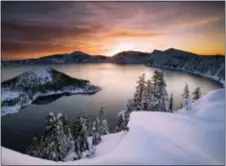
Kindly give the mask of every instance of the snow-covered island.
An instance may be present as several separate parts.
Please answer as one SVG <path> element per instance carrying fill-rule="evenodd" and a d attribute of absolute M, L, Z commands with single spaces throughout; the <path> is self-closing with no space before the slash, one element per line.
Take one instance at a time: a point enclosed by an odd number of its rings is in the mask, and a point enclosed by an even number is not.
<path fill-rule="evenodd" d="M 23 73 L 16 77 L 1 83 L 1 115 L 4 115 L 13 113 L 18 112 L 21 108 L 26 106 L 32 103 L 36 99 L 41 96 L 46 96 L 60 94 L 92 94 L 98 92 L 100 89 L 100 87 L 93 85 L 87 80 L 73 78 L 50 67 L 42 67 L 38 68 L 35 68 Z"/>
<path fill-rule="evenodd" d="M 191 111 L 185 111 L 185 108 L 173 111 L 176 113 L 160 112 L 135 111 L 131 113 L 130 120 L 128 125 L 130 129 L 129 131 L 122 131 L 118 133 L 103 136 L 102 141 L 99 145 L 96 146 L 96 152 L 94 158 L 87 158 L 75 161 L 57 162 L 41 159 L 27 155 L 2 147 L 2 164 L 21 165 L 101 165 L 105 165 L 109 164 L 113 165 L 134 164 L 139 165 L 144 164 L 153 165 L 151 164 L 170 165 L 224 165 L 225 162 L 224 139 L 225 130 L 224 125 L 224 116 L 225 112 L 224 108 L 225 96 L 225 89 L 219 89 L 209 93 L 191 104 Z M 68 158 L 70 161 L 70 154 Z"/>

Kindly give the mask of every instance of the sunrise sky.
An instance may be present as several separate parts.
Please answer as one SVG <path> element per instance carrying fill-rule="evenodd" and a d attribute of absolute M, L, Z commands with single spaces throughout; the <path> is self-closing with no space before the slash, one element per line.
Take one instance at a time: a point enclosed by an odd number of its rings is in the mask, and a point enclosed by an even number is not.
<path fill-rule="evenodd" d="M 225 40 L 225 2 L 129 2 L 53 2 L 1 2 L 1 11 L 2 17 L 1 21 L 2 45 L 2 60 L 32 58 L 59 53 L 68 53 L 74 51 L 81 51 L 95 55 L 106 55 L 111 56 L 118 52 L 125 50 L 133 50 L 151 52 L 155 49 L 163 50 L 171 47 L 188 51 L 200 54 L 225 54 L 224 42 Z"/>

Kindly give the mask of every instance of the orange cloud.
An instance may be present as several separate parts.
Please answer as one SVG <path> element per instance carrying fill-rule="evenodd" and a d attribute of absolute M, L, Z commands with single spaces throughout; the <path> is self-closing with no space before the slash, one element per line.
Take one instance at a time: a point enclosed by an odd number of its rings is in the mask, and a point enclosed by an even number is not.
<path fill-rule="evenodd" d="M 163 36 L 167 35 L 163 33 L 158 33 L 142 32 L 133 32 L 123 31 L 120 31 L 116 32 L 112 32 L 110 35 L 110 37 L 124 38 L 133 37 L 157 37 Z"/>

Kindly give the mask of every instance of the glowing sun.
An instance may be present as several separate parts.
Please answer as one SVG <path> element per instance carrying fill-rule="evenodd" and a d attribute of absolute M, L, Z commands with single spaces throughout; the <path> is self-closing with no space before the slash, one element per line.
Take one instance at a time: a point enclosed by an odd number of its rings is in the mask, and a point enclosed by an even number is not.
<path fill-rule="evenodd" d="M 113 48 L 109 50 L 106 54 L 108 56 L 112 56 L 120 52 L 124 51 L 133 50 L 135 49 L 135 45 L 133 43 L 125 42 L 120 42 L 118 43 L 112 47 Z"/>

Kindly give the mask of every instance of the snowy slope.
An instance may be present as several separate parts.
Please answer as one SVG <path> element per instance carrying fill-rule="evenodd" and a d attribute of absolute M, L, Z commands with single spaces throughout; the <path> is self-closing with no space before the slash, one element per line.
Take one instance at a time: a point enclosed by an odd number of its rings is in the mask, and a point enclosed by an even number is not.
<path fill-rule="evenodd" d="M 77 165 L 84 164 L 88 165 L 103 164 L 147 164 L 188 165 L 194 164 L 217 165 L 225 163 L 224 140 L 224 134 L 225 130 L 224 125 L 224 89 L 220 89 L 211 92 L 194 103 L 192 105 L 192 110 L 188 112 L 182 109 L 175 113 L 153 112 L 132 112 L 129 124 L 130 129 L 129 132 L 122 132 L 105 136 L 103 142 L 97 146 L 97 156 L 91 159 L 84 159 L 76 161 L 72 161 L 64 163 L 60 162 L 55 164 Z M 33 162 L 32 157 L 14 152 L 5 148 L 2 148 L 2 160 L 3 164 L 40 164 L 53 164 L 53 162 L 35 158 Z"/>

